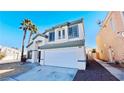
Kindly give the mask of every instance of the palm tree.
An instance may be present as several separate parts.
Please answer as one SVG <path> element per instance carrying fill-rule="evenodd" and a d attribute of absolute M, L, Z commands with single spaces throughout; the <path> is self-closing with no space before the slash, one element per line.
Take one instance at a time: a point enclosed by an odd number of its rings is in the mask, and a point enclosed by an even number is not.
<path fill-rule="evenodd" d="M 30 29 L 30 33 L 28 43 L 29 45 L 32 35 L 37 33 L 38 29 L 37 31 L 37 27 L 33 24 L 34 25 L 31 25 Z"/>
<path fill-rule="evenodd" d="M 21 62 L 25 61 L 24 60 L 24 54 L 23 56 L 24 52 L 24 44 L 26 36 L 27 30 L 31 30 L 30 29 L 32 23 L 31 20 L 27 19 L 26 19 L 20 24 L 22 25 L 18 28 L 21 29 L 24 31 L 22 43 L 22 47 L 21 58 Z"/>

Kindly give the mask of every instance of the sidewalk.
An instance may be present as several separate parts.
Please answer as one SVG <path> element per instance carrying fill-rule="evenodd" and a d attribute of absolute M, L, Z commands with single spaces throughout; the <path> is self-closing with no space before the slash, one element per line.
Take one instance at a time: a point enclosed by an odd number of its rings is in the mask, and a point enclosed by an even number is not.
<path fill-rule="evenodd" d="M 0 64 L 10 63 L 19 62 L 21 60 L 0 60 Z"/>
<path fill-rule="evenodd" d="M 23 65 L 19 62 L 13 62 L 9 63 L 6 63 L 0 64 L 0 81 L 5 80 L 6 80 L 6 78 L 14 76 L 17 76 L 30 70 L 37 66 L 37 64 L 30 63 L 26 63 Z"/>
<path fill-rule="evenodd" d="M 98 59 L 95 59 L 96 61 L 97 62 L 105 68 L 113 75 L 118 79 L 121 81 L 123 81 L 124 79 L 124 69 L 122 70 L 123 69 L 119 69 L 108 64 Z"/>

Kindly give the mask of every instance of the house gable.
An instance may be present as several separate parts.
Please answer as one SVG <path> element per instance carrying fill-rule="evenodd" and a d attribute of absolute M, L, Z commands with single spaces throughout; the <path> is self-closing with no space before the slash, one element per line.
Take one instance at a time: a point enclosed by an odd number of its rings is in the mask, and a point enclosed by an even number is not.
<path fill-rule="evenodd" d="M 31 41 L 26 47 L 27 48 L 32 45 L 35 40 L 39 37 L 44 37 L 45 39 L 45 35 L 41 34 L 39 34 L 35 35 L 32 39 L 32 43 Z"/>

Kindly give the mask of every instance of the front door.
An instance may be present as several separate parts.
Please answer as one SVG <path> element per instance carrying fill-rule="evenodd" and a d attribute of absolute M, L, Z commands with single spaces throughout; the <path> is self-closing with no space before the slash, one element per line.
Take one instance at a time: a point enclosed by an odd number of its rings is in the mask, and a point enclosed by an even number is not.
<path fill-rule="evenodd" d="M 38 51 L 38 61 L 40 64 L 41 56 L 41 51 Z"/>

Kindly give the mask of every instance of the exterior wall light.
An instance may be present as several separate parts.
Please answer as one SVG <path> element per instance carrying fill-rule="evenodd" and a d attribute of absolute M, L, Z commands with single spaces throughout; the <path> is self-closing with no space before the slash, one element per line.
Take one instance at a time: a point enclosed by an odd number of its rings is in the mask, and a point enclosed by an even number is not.
<path fill-rule="evenodd" d="M 120 37 L 124 37 L 124 31 L 119 31 L 121 32 L 117 32 L 117 35 Z"/>

